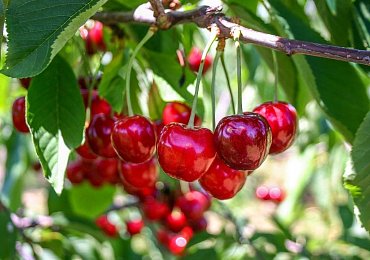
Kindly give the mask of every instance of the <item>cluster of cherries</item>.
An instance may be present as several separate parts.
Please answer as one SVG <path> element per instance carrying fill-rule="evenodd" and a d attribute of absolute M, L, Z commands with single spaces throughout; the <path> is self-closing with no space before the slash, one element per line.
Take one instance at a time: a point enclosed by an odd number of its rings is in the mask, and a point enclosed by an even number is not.
<path fill-rule="evenodd" d="M 182 255 L 187 245 L 196 232 L 200 232 L 205 230 L 207 226 L 207 221 L 204 214 L 211 205 L 211 200 L 209 196 L 199 191 L 194 190 L 184 193 L 174 190 L 170 190 L 168 186 L 162 185 L 161 189 L 154 187 L 152 188 L 140 189 L 129 186 L 123 182 L 123 186 L 126 192 L 139 198 L 138 208 L 142 210 L 142 219 L 129 220 L 125 222 L 126 228 L 126 233 L 132 236 L 141 233 L 146 222 L 152 224 L 155 231 L 158 242 L 172 253 L 176 255 Z M 119 228 L 109 220 L 108 215 L 103 215 L 96 219 L 96 224 L 108 237 L 117 237 Z"/>

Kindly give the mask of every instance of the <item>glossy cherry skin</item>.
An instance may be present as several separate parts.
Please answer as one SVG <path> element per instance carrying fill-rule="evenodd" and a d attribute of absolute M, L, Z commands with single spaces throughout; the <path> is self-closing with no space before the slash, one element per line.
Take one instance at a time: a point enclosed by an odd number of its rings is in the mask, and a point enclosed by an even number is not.
<path fill-rule="evenodd" d="M 13 125 L 15 128 L 17 130 L 22 133 L 28 133 L 29 131 L 29 129 L 26 122 L 25 105 L 26 107 L 25 98 L 26 97 L 18 97 L 14 102 L 12 106 L 12 115 Z"/>
<path fill-rule="evenodd" d="M 271 200 L 277 203 L 281 203 L 285 198 L 286 195 L 285 194 L 284 190 L 278 187 L 271 187 L 269 190 L 269 196 Z"/>
<path fill-rule="evenodd" d="M 147 198 L 143 203 L 143 211 L 145 215 L 148 220 L 154 221 L 162 219 L 169 214 L 170 210 L 168 206 L 165 202 L 159 201 L 153 198 Z"/>
<path fill-rule="evenodd" d="M 260 105 L 253 110 L 254 112 L 259 114 L 263 116 L 268 122 L 271 128 L 272 134 L 272 143 L 270 149 L 270 154 L 275 154 L 280 153 L 284 151 L 290 147 L 293 143 L 296 135 L 298 122 L 297 117 L 297 113 L 294 107 L 288 103 L 279 101 L 280 102 L 267 102 Z"/>
<path fill-rule="evenodd" d="M 194 181 L 200 178 L 208 169 L 216 156 L 216 152 L 213 140 L 213 134 L 209 129 L 195 127 L 197 128 L 192 129 L 183 124 L 175 123 L 171 123 L 163 128 L 157 147 L 158 157 L 159 163 L 165 173 L 174 178 L 190 182 Z"/>
<path fill-rule="evenodd" d="M 141 188 L 152 187 L 155 185 L 158 175 L 157 160 L 153 158 L 145 162 L 139 164 L 126 162 L 122 161 L 120 162 L 121 166 L 120 176 L 130 185 L 136 188 Z"/>
<path fill-rule="evenodd" d="M 128 233 L 132 236 L 140 233 L 143 227 L 144 227 L 144 223 L 143 220 L 139 219 L 141 220 L 137 220 L 127 221 L 126 224 L 126 228 Z"/>
<path fill-rule="evenodd" d="M 203 189 L 205 190 L 214 197 L 220 200 L 230 199 L 236 195 L 240 191 L 244 184 L 246 180 L 246 173 L 243 171 L 235 170 L 226 165 L 217 155 L 212 164 L 208 170 L 199 180 L 199 182 Z"/>
<path fill-rule="evenodd" d="M 186 217 L 183 212 L 182 212 L 178 210 L 173 210 L 166 218 L 165 223 L 168 229 L 169 229 L 174 232 L 178 232 L 183 229 L 186 225 L 187 222 Z"/>
<path fill-rule="evenodd" d="M 155 186 L 142 188 L 137 188 L 129 184 L 124 178 L 120 178 L 120 182 L 122 185 L 125 192 L 132 195 L 137 196 L 141 201 L 145 201 L 147 199 L 148 195 L 149 197 L 153 195 L 156 191 L 156 190 Z"/>
<path fill-rule="evenodd" d="M 175 101 L 167 103 L 163 110 L 162 115 L 163 124 L 166 125 L 172 122 L 182 123 L 183 124 L 187 124 L 189 120 L 191 112 L 191 108 L 187 105 L 181 102 Z M 200 118 L 196 115 L 194 121 L 194 125 L 196 126 L 200 126 L 202 122 Z"/>
<path fill-rule="evenodd" d="M 195 47 L 193 47 L 190 52 L 187 59 L 190 69 L 195 72 L 198 72 L 200 66 L 202 55 L 202 51 L 199 49 Z M 212 57 L 208 55 L 207 55 L 205 60 L 203 70 L 203 74 L 204 74 L 208 71 L 212 64 Z"/>
<path fill-rule="evenodd" d="M 199 219 L 203 217 L 203 214 L 208 208 L 209 203 L 207 197 L 202 193 L 198 191 L 191 191 L 177 198 L 176 205 L 176 206 L 180 208 L 181 210 L 189 220 L 195 220 Z"/>
<path fill-rule="evenodd" d="M 113 128 L 115 120 L 108 115 L 100 114 L 94 116 L 86 132 L 86 139 L 92 151 L 96 154 L 102 157 L 108 158 L 112 158 L 116 157 L 116 153 L 112 146 L 111 139 L 111 135 Z"/>
<path fill-rule="evenodd" d="M 242 115 L 238 115 L 228 116 L 222 119 L 217 125 L 214 136 L 218 154 L 223 161 L 231 168 L 239 170 L 254 170 L 260 166 L 267 156 L 271 145 L 271 130 L 266 120 L 260 115 L 253 113 L 246 113 Z"/>
<path fill-rule="evenodd" d="M 112 136 L 111 138 L 112 144 L 117 154 L 122 160 L 133 163 L 140 163 L 144 162 L 148 160 L 154 155 L 156 142 L 156 131 L 154 125 L 145 117 L 137 115 L 133 116 L 127 117 L 116 122 L 113 128 Z"/>

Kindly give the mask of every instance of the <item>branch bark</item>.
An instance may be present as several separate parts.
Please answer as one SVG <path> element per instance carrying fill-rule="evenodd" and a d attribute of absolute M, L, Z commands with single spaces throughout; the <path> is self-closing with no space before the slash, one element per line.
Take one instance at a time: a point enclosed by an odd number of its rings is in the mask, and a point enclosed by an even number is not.
<path fill-rule="evenodd" d="M 96 14 L 91 18 L 107 24 L 126 23 L 136 23 L 150 25 L 155 25 L 162 29 L 168 29 L 178 24 L 191 23 L 195 23 L 198 27 L 205 28 L 209 28 L 213 25 L 217 25 L 220 31 L 219 37 L 228 38 L 233 38 L 233 32 L 238 28 L 241 32 L 240 41 L 244 43 L 250 43 L 279 51 L 288 55 L 301 54 L 361 64 L 370 66 L 370 51 L 347 48 L 330 45 L 309 42 L 289 39 L 257 31 L 247 28 L 235 23 L 229 18 L 222 14 L 220 6 L 215 8 L 207 6 L 202 6 L 194 10 L 181 12 L 179 11 L 170 11 L 162 13 L 163 4 L 158 7 L 157 0 L 151 0 L 154 10 L 157 9 L 158 17 L 164 17 L 157 19 L 150 3 L 143 4 L 131 12 L 101 12 Z"/>

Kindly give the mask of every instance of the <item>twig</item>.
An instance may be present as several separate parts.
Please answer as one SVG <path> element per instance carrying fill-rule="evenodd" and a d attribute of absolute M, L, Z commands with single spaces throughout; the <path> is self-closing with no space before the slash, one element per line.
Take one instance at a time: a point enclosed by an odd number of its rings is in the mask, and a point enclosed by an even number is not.
<path fill-rule="evenodd" d="M 208 6 L 202 6 L 194 10 L 181 12 L 179 11 L 169 11 L 165 13 L 167 23 L 165 25 L 157 24 L 162 22 L 156 19 L 149 3 L 140 6 L 131 12 L 101 12 L 96 14 L 91 18 L 107 24 L 126 23 L 131 22 L 152 25 L 156 25 L 162 29 L 167 29 L 178 24 L 193 23 L 202 28 L 209 28 L 212 24 L 216 24 L 220 31 L 219 37 L 229 38 L 233 38 L 233 33 L 237 28 L 241 32 L 240 41 L 244 43 L 251 43 L 279 51 L 288 55 L 301 54 L 349 62 L 353 62 L 370 66 L 370 51 L 347 48 L 330 45 L 322 44 L 289 39 L 253 30 L 242 26 L 234 22 L 219 11 L 221 11 L 220 7 L 213 8 Z"/>

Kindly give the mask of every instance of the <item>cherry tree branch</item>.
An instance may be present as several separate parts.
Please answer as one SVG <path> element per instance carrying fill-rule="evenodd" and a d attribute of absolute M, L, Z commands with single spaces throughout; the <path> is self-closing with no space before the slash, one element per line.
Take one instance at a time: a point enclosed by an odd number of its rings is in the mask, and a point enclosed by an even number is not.
<path fill-rule="evenodd" d="M 220 31 L 219 38 L 233 38 L 235 30 L 241 30 L 240 41 L 244 43 L 250 43 L 279 51 L 288 55 L 301 54 L 361 64 L 370 66 L 370 51 L 353 49 L 330 45 L 309 42 L 289 39 L 253 30 L 240 25 L 234 22 L 223 14 L 220 7 L 216 7 L 202 6 L 196 9 L 188 11 L 171 11 L 165 12 L 162 5 L 159 0 L 152 0 L 148 3 L 141 5 L 131 12 L 99 12 L 91 18 L 107 24 L 126 23 L 135 23 L 151 25 L 155 25 L 162 29 L 168 29 L 178 24 L 193 23 L 202 28 L 209 28 L 213 25 L 217 25 Z M 157 19 L 154 12 L 158 12 L 158 17 Z"/>

